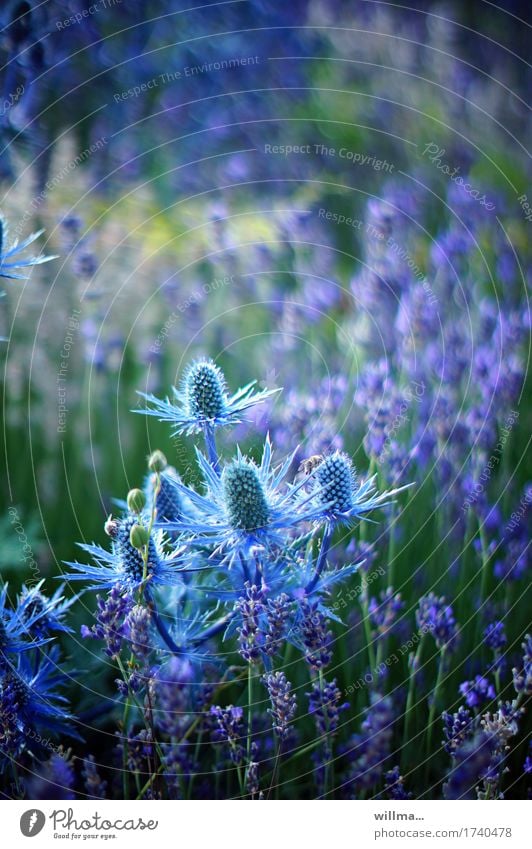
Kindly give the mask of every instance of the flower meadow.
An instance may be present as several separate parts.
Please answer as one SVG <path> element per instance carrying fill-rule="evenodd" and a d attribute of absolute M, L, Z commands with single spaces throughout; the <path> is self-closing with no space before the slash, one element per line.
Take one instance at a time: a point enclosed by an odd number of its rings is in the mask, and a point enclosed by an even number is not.
<path fill-rule="evenodd" d="M 532 788 L 532 636 L 530 582 L 530 225 L 526 43 L 522 5 L 340 3 L 335 0 L 207 3 L 196 9 L 164 0 L 156 16 L 149 4 L 49 2 L 7 2 L 0 11 L 2 64 L 0 248 L 3 422 L 0 575 L 0 794 L 17 800 L 500 800 L 529 798 Z"/>

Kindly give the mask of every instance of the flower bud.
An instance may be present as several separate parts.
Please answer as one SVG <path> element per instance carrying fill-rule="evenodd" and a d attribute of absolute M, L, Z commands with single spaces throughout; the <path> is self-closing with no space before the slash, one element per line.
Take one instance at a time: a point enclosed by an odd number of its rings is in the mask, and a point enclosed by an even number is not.
<path fill-rule="evenodd" d="M 129 511 L 135 513 L 140 514 L 144 508 L 146 503 L 146 498 L 144 494 L 139 488 L 130 490 L 127 496 L 127 504 Z"/>
<path fill-rule="evenodd" d="M 148 467 L 150 471 L 158 473 L 162 472 L 167 466 L 167 460 L 164 454 L 160 450 L 156 450 L 149 456 L 148 461 Z"/>
<path fill-rule="evenodd" d="M 119 524 L 117 520 L 113 519 L 112 515 L 110 515 L 106 521 L 104 526 L 104 530 L 107 535 L 112 538 L 116 537 L 119 529 Z"/>
<path fill-rule="evenodd" d="M 134 548 L 139 550 L 143 548 L 148 544 L 149 540 L 149 535 L 148 531 L 143 525 L 136 524 L 131 527 L 129 539 L 131 544 Z"/>

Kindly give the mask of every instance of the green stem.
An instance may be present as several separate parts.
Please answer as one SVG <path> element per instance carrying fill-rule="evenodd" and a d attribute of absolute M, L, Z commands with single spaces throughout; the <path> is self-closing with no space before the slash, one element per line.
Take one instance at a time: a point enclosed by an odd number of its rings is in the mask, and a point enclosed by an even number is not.
<path fill-rule="evenodd" d="M 446 645 L 441 645 L 438 663 L 438 671 L 431 704 L 429 712 L 427 731 L 427 771 L 430 760 L 433 728 L 436 711 L 438 706 L 439 696 L 443 675 L 445 655 Z"/>
<path fill-rule="evenodd" d="M 414 713 L 413 709 L 415 694 L 415 687 L 417 671 L 420 665 L 425 634 L 422 634 L 418 647 L 414 655 L 410 655 L 411 659 L 407 699 L 405 710 L 404 729 L 403 737 L 402 756 L 403 765 L 406 765 L 410 762 L 408 757 L 410 746 L 412 717 Z"/>

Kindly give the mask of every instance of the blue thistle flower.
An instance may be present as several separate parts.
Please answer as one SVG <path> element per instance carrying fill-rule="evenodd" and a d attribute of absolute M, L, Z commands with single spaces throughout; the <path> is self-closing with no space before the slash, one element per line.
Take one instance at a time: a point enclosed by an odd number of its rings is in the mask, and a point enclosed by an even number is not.
<path fill-rule="evenodd" d="M 206 427 L 216 428 L 241 422 L 242 413 L 254 405 L 262 402 L 279 390 L 252 391 L 256 381 L 249 383 L 231 396 L 228 395 L 226 380 L 224 374 L 211 359 L 201 359 L 187 367 L 180 389 L 173 387 L 173 394 L 177 403 L 173 403 L 168 399 L 162 400 L 150 394 L 139 392 L 153 408 L 144 410 L 135 410 L 134 412 L 154 416 L 161 421 L 172 422 L 174 435 L 185 433 L 189 434 L 204 431 Z"/>
<path fill-rule="evenodd" d="M 75 574 L 68 574 L 63 577 L 70 581 L 90 581 L 89 589 L 109 589 L 118 586 L 131 592 L 138 588 L 143 582 L 144 564 L 141 551 L 133 546 L 130 540 L 130 534 L 133 527 L 138 524 L 138 516 L 128 515 L 121 519 L 107 521 L 106 526 L 112 538 L 112 551 L 108 551 L 99 545 L 79 543 L 79 547 L 92 556 L 97 565 L 90 565 L 67 561 L 66 564 L 75 570 Z M 175 586 L 181 583 L 180 571 L 176 559 L 177 551 L 168 558 L 164 554 L 164 539 L 161 531 L 155 531 L 150 536 L 148 544 L 148 554 L 147 577 L 151 586 Z"/>
<path fill-rule="evenodd" d="M 72 726 L 73 718 L 67 708 L 67 700 L 59 691 L 60 687 L 68 682 L 60 670 L 61 657 L 59 647 L 53 646 L 47 654 L 43 651 L 31 656 L 27 653 L 19 654 L 16 665 L 5 666 L 0 676 L 0 715 L 5 715 L 9 709 L 12 713 L 9 729 L 10 750 L 3 746 L 4 756 L 17 758 L 26 747 L 34 753 L 45 752 L 44 742 L 38 742 L 37 737 L 42 738 L 43 733 L 50 732 L 61 737 L 68 736 L 81 739 Z"/>
<path fill-rule="evenodd" d="M 16 238 L 10 245 L 8 241 L 8 227 L 6 219 L 0 215 L 0 277 L 12 279 L 27 279 L 25 274 L 17 273 L 17 270 L 30 267 L 50 261 L 58 257 L 53 255 L 47 256 L 41 255 L 36 257 L 18 258 L 14 258 L 32 244 L 41 236 L 44 231 L 42 229 L 32 234 L 20 243 Z"/>
<path fill-rule="evenodd" d="M 26 625 L 30 636 L 40 638 L 48 637 L 53 632 L 73 633 L 72 629 L 63 621 L 65 615 L 76 600 L 76 596 L 69 599 L 63 598 L 64 584 L 60 586 L 49 599 L 41 590 L 44 583 L 44 579 L 33 587 L 23 586 L 17 602 L 17 615 Z"/>
<path fill-rule="evenodd" d="M 316 503 L 321 509 L 320 518 L 331 524 L 348 523 L 361 518 L 368 512 L 392 504 L 394 496 L 413 484 L 410 484 L 381 493 L 375 491 L 376 474 L 364 482 L 359 482 L 350 458 L 343 452 L 336 451 L 330 455 L 325 457 L 312 474 L 315 479 L 314 490 Z"/>
<path fill-rule="evenodd" d="M 197 451 L 198 463 L 207 487 L 207 495 L 201 495 L 191 488 L 177 482 L 173 484 L 189 499 L 196 511 L 195 517 L 164 524 L 164 528 L 182 533 L 191 544 L 203 546 L 214 545 L 217 553 L 226 552 L 220 564 L 230 566 L 242 556 L 246 558 L 253 546 L 268 548 L 274 545 L 283 546 L 285 541 L 281 531 L 288 530 L 305 521 L 310 521 L 320 515 L 321 507 L 312 504 L 312 496 L 300 493 L 306 481 L 280 490 L 293 461 L 293 454 L 277 469 L 272 468 L 272 447 L 268 436 L 265 441 L 260 465 L 242 455 L 238 448 L 236 458 L 226 466 L 220 477 L 201 452 Z"/>
<path fill-rule="evenodd" d="M 31 631 L 41 615 L 40 611 L 36 610 L 31 614 L 26 610 L 18 608 L 13 611 L 6 607 L 8 585 L 4 585 L 0 593 L 0 669 L 7 659 L 8 654 L 16 654 L 42 645 L 49 641 L 48 637 L 38 636 Z"/>

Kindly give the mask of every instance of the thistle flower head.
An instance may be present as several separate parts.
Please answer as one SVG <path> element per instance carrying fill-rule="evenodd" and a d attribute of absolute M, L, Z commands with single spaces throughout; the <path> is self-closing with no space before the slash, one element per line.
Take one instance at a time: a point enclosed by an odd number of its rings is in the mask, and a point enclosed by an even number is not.
<path fill-rule="evenodd" d="M 375 490 L 376 475 L 364 481 L 359 481 L 350 458 L 344 452 L 336 451 L 326 457 L 317 465 L 312 473 L 315 501 L 321 508 L 321 519 L 333 524 L 349 522 L 362 518 L 365 513 L 392 503 L 394 496 L 411 485 L 408 485 L 378 494 Z"/>
<path fill-rule="evenodd" d="M 226 552 L 220 564 L 231 566 L 242 554 L 247 556 L 253 546 L 268 547 L 275 544 L 282 545 L 286 539 L 281 531 L 295 527 L 299 523 L 316 519 L 321 512 L 321 506 L 313 504 L 313 496 L 303 492 L 305 480 L 293 486 L 282 487 L 293 460 L 294 453 L 277 469 L 272 468 L 272 446 L 267 436 L 260 464 L 244 456 L 238 448 L 235 459 L 227 465 L 219 477 L 202 453 L 197 451 L 198 462 L 207 488 L 206 495 L 201 495 L 180 482 L 173 482 L 178 492 L 190 502 L 194 510 L 193 516 L 182 517 L 179 521 L 160 524 L 166 530 L 179 532 L 190 539 L 191 544 L 203 546 L 211 544 L 216 545 L 216 550 Z"/>
<path fill-rule="evenodd" d="M 342 513 L 349 511 L 353 505 L 353 493 L 356 479 L 354 469 L 351 460 L 345 453 L 337 451 L 324 459 L 316 470 L 316 478 L 319 485 L 318 499 L 332 511 Z"/>
<path fill-rule="evenodd" d="M 120 519 L 106 522 L 106 528 L 111 527 L 112 550 L 108 551 L 100 546 L 93 544 L 79 544 L 80 548 L 91 555 L 96 565 L 81 564 L 76 561 L 66 563 L 74 570 L 74 574 L 64 575 L 67 580 L 91 581 L 90 589 L 98 589 L 118 587 L 122 590 L 132 591 L 143 583 L 145 566 L 142 549 L 133 545 L 131 535 L 136 539 L 139 517 L 135 515 L 127 515 Z M 175 586 L 181 584 L 180 570 L 174 556 L 166 557 L 164 551 L 164 539 L 162 531 L 153 531 L 146 537 L 147 529 L 142 528 L 146 533 L 142 535 L 142 539 L 148 539 L 147 548 L 146 580 L 153 586 Z"/>
<path fill-rule="evenodd" d="M 229 396 L 224 374 L 211 359 L 200 359 L 189 366 L 185 372 L 180 389 L 173 387 L 174 404 L 169 399 L 163 400 L 144 393 L 139 393 L 151 405 L 145 410 L 134 410 L 136 412 L 157 417 L 161 421 L 168 421 L 174 426 L 173 434 L 201 432 L 207 427 L 212 428 L 239 423 L 244 412 L 253 405 L 262 402 L 278 390 L 254 391 L 255 380 Z"/>
<path fill-rule="evenodd" d="M 34 257 L 20 258 L 16 258 L 24 249 L 28 247 L 37 240 L 44 230 L 40 230 L 32 234 L 20 243 L 17 238 L 9 245 L 8 231 L 8 227 L 6 219 L 0 215 L 0 277 L 12 279 L 26 279 L 26 275 L 18 271 L 22 269 L 47 262 L 58 257 L 41 255 Z"/>
<path fill-rule="evenodd" d="M 200 420 L 212 421 L 223 416 L 226 410 L 227 392 L 225 378 L 222 372 L 212 360 L 200 360 L 189 367 L 184 378 L 184 388 L 186 408 L 191 419 L 196 418 Z"/>
<path fill-rule="evenodd" d="M 222 486 L 226 504 L 226 508 L 229 521 L 233 528 L 249 531 L 264 527 L 268 521 L 270 512 L 257 466 L 253 461 L 246 458 L 241 458 L 235 460 L 224 468 L 222 475 Z"/>

